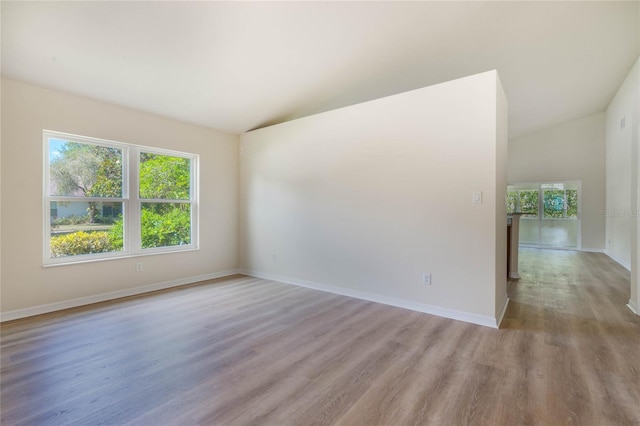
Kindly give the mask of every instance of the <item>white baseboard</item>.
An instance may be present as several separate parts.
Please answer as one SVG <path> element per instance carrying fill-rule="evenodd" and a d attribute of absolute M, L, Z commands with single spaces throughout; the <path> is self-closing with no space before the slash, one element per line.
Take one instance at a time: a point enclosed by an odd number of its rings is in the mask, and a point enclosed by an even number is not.
<path fill-rule="evenodd" d="M 613 260 L 629 271 L 631 271 L 631 266 L 625 262 L 610 254 L 605 251 L 604 253 Z"/>
<path fill-rule="evenodd" d="M 234 275 L 241 272 L 237 269 L 184 278 L 138 287 L 74 299 L 5 312 L 0 313 L 0 322 L 8 321 L 57 311 L 121 298 L 184 285 Z"/>
<path fill-rule="evenodd" d="M 629 300 L 629 302 L 626 306 L 635 314 L 640 316 L 640 310 L 636 304 L 631 300 Z"/>
<path fill-rule="evenodd" d="M 266 279 L 326 292 L 355 298 L 411 310 L 483 326 L 494 328 L 499 328 L 499 323 L 496 318 L 425 304 L 394 298 L 373 293 L 350 289 L 283 276 L 257 271 L 245 269 L 241 269 L 240 273 L 253 277 Z M 507 300 L 502 315 L 506 309 Z"/>
<path fill-rule="evenodd" d="M 580 251 L 585 252 L 601 253 L 605 253 L 605 251 L 604 249 L 586 248 L 581 248 Z"/>

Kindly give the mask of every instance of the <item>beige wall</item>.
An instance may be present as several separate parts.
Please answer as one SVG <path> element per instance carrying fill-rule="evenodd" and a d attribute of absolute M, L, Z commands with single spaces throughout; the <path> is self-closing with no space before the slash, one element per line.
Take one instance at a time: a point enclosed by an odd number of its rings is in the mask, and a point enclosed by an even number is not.
<path fill-rule="evenodd" d="M 605 247 L 605 113 L 601 112 L 549 128 L 535 134 L 510 141 L 509 146 L 508 173 L 507 179 L 509 184 L 533 182 L 573 181 L 582 181 L 581 246 L 583 250 L 603 251 Z"/>
<path fill-rule="evenodd" d="M 21 310 L 109 293 L 127 292 L 157 283 L 185 282 L 194 277 L 206 277 L 237 269 L 238 212 L 237 195 L 238 137 L 220 132 L 13 81 L 3 79 L 2 83 L 1 230 L 2 237 L 1 306 L 2 315 Z M 190 152 L 200 154 L 200 251 L 120 259 L 46 268 L 42 267 L 43 221 L 42 204 L 43 146 L 42 129 L 53 130 L 123 142 Z M 135 262 L 143 261 L 144 271 L 135 272 Z"/>
<path fill-rule="evenodd" d="M 249 273 L 418 309 L 479 323 L 494 323 L 506 302 L 506 221 L 504 207 L 506 164 L 506 104 L 495 72 L 489 72 L 289 122 L 241 135 L 240 166 L 241 264 Z M 483 204 L 472 204 L 473 191 L 483 191 Z M 432 286 L 422 285 L 422 272 L 432 273 Z"/>

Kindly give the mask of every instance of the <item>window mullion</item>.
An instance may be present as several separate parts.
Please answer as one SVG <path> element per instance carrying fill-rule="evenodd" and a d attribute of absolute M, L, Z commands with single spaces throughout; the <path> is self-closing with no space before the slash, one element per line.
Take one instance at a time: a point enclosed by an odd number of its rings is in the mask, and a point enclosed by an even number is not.
<path fill-rule="evenodd" d="M 129 205 L 127 210 L 129 226 L 127 230 L 127 240 L 129 244 L 129 248 L 130 252 L 135 253 L 139 252 L 141 248 L 140 233 L 140 210 L 139 187 L 139 149 L 135 147 L 132 147 L 129 152 Z"/>

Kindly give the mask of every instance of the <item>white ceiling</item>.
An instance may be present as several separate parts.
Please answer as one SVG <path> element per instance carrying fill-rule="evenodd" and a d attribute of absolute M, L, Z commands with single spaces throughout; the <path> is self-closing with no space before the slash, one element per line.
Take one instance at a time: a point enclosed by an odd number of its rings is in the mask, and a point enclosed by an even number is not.
<path fill-rule="evenodd" d="M 2 2 L 2 76 L 236 133 L 497 68 L 509 101 L 510 139 L 516 138 L 568 120 L 604 110 L 640 53 L 640 14 L 638 1 L 611 2 L 165 2 Z"/>

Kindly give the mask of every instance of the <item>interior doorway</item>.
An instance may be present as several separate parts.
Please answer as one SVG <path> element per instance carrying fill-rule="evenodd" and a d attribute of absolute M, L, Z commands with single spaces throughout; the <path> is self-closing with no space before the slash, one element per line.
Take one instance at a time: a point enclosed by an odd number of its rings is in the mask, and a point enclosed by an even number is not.
<path fill-rule="evenodd" d="M 580 207 L 581 193 L 581 181 L 565 181 L 561 182 L 525 183 L 508 185 L 507 204 L 508 213 L 518 212 L 523 213 L 520 222 L 520 233 L 519 244 L 523 246 L 543 248 L 581 249 Z"/>

